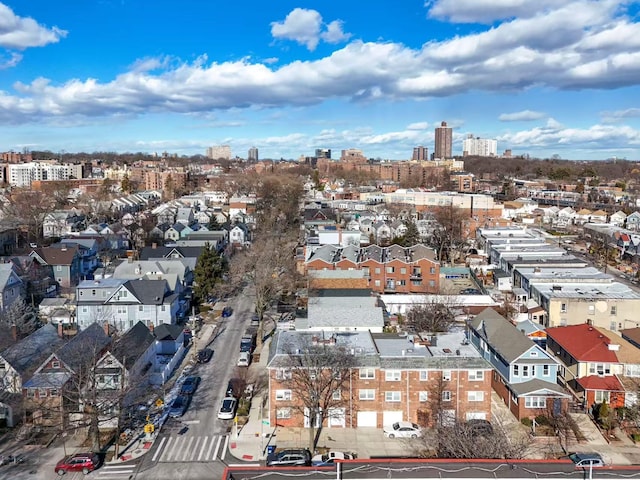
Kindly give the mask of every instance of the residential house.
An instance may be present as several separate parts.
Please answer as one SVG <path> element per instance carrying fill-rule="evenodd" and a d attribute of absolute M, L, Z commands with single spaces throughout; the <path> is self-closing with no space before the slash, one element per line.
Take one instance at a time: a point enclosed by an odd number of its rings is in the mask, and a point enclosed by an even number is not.
<path fill-rule="evenodd" d="M 171 226 L 165 231 L 164 236 L 165 241 L 176 241 L 181 238 L 182 232 L 188 228 L 187 226 L 181 223 L 176 223 Z M 193 230 L 189 229 L 189 233 Z"/>
<path fill-rule="evenodd" d="M 243 246 L 250 242 L 250 231 L 246 224 L 242 223 L 239 223 L 232 226 L 229 231 L 229 240 L 231 245 L 236 245 Z"/>
<path fill-rule="evenodd" d="M 53 428 L 60 431 L 70 423 L 81 422 L 84 418 L 85 409 L 94 408 L 92 385 L 95 362 L 102 356 L 111 343 L 111 337 L 106 333 L 103 325 L 94 324 L 78 334 L 62 346 L 51 353 L 37 368 L 33 374 L 22 386 L 26 423 Z"/>
<path fill-rule="evenodd" d="M 68 247 L 64 246 L 60 248 L 48 247 L 37 248 L 33 249 L 29 255 L 35 259 L 40 265 L 48 267 L 50 271 L 49 273 L 61 287 L 68 288 L 76 286 L 79 282 L 81 271 L 81 258 L 80 249 L 77 245 Z"/>
<path fill-rule="evenodd" d="M 51 245 L 52 247 L 61 248 L 67 248 L 77 246 L 80 257 L 80 274 L 81 278 L 86 278 L 94 272 L 98 265 L 98 255 L 102 253 L 106 248 L 106 241 L 101 237 L 91 237 L 84 236 L 80 237 L 63 238 L 58 244 Z"/>
<path fill-rule="evenodd" d="M 171 228 L 171 224 L 167 223 L 160 223 L 153 227 L 148 233 L 149 240 L 156 241 L 164 242 L 166 232 Z"/>
<path fill-rule="evenodd" d="M 586 323 L 547 329 L 547 350 L 561 363 L 560 380 L 575 391 L 586 410 L 605 401 L 613 408 L 625 406 L 626 395 L 625 378 L 640 377 L 640 350 L 615 333 Z M 633 390 L 634 396 L 637 389 L 634 385 Z"/>
<path fill-rule="evenodd" d="M 87 280 L 80 283 L 76 290 L 76 316 L 78 327 L 82 330 L 97 322 L 101 324 L 106 322 L 114 326 L 119 331 L 124 332 L 140 321 L 149 327 L 165 323 L 172 324 L 176 323 L 179 309 L 178 294 L 172 293 L 166 280 L 152 280 L 148 279 L 128 280 L 112 278 L 98 280 Z"/>
<path fill-rule="evenodd" d="M 112 428 L 116 426 L 121 408 L 127 409 L 134 405 L 147 400 L 150 376 L 156 356 L 156 338 L 142 322 L 138 322 L 115 341 L 110 348 L 96 363 L 95 372 L 98 395 L 102 403 L 110 404 L 109 407 L 103 409 L 103 414 L 101 420 L 101 428 Z"/>
<path fill-rule="evenodd" d="M 392 334 L 374 334 L 370 332 L 334 332 L 330 334 L 314 332 L 279 331 L 272 340 L 267 365 L 269 376 L 268 390 L 269 400 L 269 426 L 303 427 L 307 428 L 312 424 L 318 427 L 319 419 L 311 417 L 301 402 L 300 393 L 292 384 L 292 355 L 312 355 L 316 347 L 343 349 L 353 354 L 354 366 L 348 369 L 349 378 L 343 382 L 341 390 L 334 393 L 334 398 L 345 399 L 342 403 L 335 403 L 324 422 L 325 428 L 383 427 L 403 420 L 418 423 L 424 426 L 447 421 L 491 418 L 491 367 L 471 346 L 464 344 L 464 331 L 453 332 L 438 336 L 437 344 L 428 345 L 411 337 Z M 319 366 L 317 375 L 336 374 Z M 344 374 L 346 369 L 340 369 L 340 375 Z"/>
<path fill-rule="evenodd" d="M 393 237 L 393 233 L 392 229 L 386 222 L 382 221 L 377 221 L 372 224 L 373 235 L 376 243 L 382 245 L 389 243 Z"/>
<path fill-rule="evenodd" d="M 575 212 L 574 219 L 574 223 L 581 225 L 585 223 L 589 223 L 591 220 L 592 211 L 588 209 L 584 208 L 583 208 Z"/>
<path fill-rule="evenodd" d="M 24 284 L 16 272 L 15 266 L 12 262 L 0 264 L 0 313 L 5 311 L 10 308 L 13 303 L 19 298 L 23 296 L 25 292 Z"/>
<path fill-rule="evenodd" d="M 69 210 L 60 210 L 49 213 L 44 217 L 43 224 L 43 237 L 46 238 L 61 237 L 76 232 L 80 232 L 84 227 L 85 216 L 81 211 L 74 209 Z"/>
<path fill-rule="evenodd" d="M 37 299 L 49 297 L 55 295 L 57 291 L 56 283 L 52 277 L 53 272 L 49 266 L 40 264 L 34 257 L 25 255 L 20 256 L 6 257 L 2 261 L 10 261 L 14 266 L 14 270 L 22 281 L 26 297 Z"/>
<path fill-rule="evenodd" d="M 626 217 L 626 228 L 633 231 L 639 231 L 640 229 L 640 213 L 639 211 L 635 211 L 630 214 Z"/>
<path fill-rule="evenodd" d="M 194 210 L 190 207 L 181 207 L 177 209 L 176 218 L 176 223 L 181 223 L 186 226 L 189 226 L 195 223 Z"/>
<path fill-rule="evenodd" d="M 155 358 L 149 380 L 152 385 L 164 385 L 171 377 L 173 373 L 184 357 L 186 353 L 184 331 L 183 327 L 178 325 L 165 324 L 161 324 L 152 330 L 155 338 Z"/>
<path fill-rule="evenodd" d="M 63 343 L 55 327 L 49 324 L 45 324 L 30 335 L 19 341 L 15 336 L 12 345 L 0 352 L 0 424 L 9 427 L 15 427 L 23 418 L 23 402 L 22 391 L 23 385 L 46 358 Z"/>
<path fill-rule="evenodd" d="M 492 386 L 516 418 L 534 418 L 539 415 L 547 416 L 551 412 L 566 412 L 570 395 L 557 384 L 558 364 L 542 347 L 535 343 L 492 308 L 487 308 L 474 317 L 467 325 L 469 341 L 488 362 L 493 366 L 495 373 L 492 377 Z"/>

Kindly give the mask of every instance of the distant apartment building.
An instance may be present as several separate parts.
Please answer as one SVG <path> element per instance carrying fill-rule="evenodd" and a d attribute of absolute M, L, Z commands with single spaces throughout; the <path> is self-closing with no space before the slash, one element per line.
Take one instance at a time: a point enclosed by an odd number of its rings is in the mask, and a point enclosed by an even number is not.
<path fill-rule="evenodd" d="M 248 154 L 247 158 L 248 162 L 250 162 L 255 163 L 259 161 L 259 155 L 258 148 L 256 147 L 252 147 L 248 150 Z"/>
<path fill-rule="evenodd" d="M 367 160 L 362 150 L 353 148 L 351 149 L 346 149 L 341 151 L 340 162 L 361 163 L 366 163 Z"/>
<path fill-rule="evenodd" d="M 181 168 L 177 169 L 165 170 L 154 169 L 141 171 L 145 190 L 165 190 L 168 181 L 170 178 L 174 188 L 186 188 L 189 177 L 187 172 Z"/>
<path fill-rule="evenodd" d="M 338 247 L 334 245 L 325 245 L 311 252 L 305 262 L 305 272 L 321 270 L 361 270 L 368 282 L 367 287 L 378 293 L 434 293 L 439 292 L 440 267 L 433 250 L 423 245 L 419 244 L 412 247 L 401 247 L 397 245 L 392 245 L 388 247 L 381 247 L 374 245 L 362 248 L 352 245 L 345 247 Z"/>
<path fill-rule="evenodd" d="M 324 148 L 320 148 L 315 150 L 315 157 L 318 158 L 331 159 L 331 149 Z"/>
<path fill-rule="evenodd" d="M 428 148 L 423 146 L 413 147 L 412 161 L 425 161 L 429 159 L 428 154 Z"/>
<path fill-rule="evenodd" d="M 0 162 L 7 163 L 17 163 L 32 162 L 32 155 L 30 152 L 24 153 L 9 151 L 11 152 L 4 152 L 0 153 Z"/>
<path fill-rule="evenodd" d="M 220 145 L 216 146 L 212 146 L 207 148 L 206 152 L 206 156 L 211 159 L 217 160 L 218 159 L 224 159 L 229 160 L 232 154 L 231 151 L 231 147 L 228 145 Z"/>
<path fill-rule="evenodd" d="M 58 164 L 39 162 L 28 162 L 30 163 L 10 164 L 7 167 L 7 171 L 6 180 L 10 185 L 18 187 L 30 187 L 33 181 L 52 180 L 67 180 L 75 176 L 76 170 L 72 164 Z M 82 171 L 80 166 L 80 173 Z"/>
<path fill-rule="evenodd" d="M 434 157 L 437 159 L 447 159 L 452 157 L 452 128 L 447 126 L 447 122 L 443 121 L 440 127 L 435 128 L 435 142 Z"/>
<path fill-rule="evenodd" d="M 493 139 L 486 139 L 478 137 L 474 137 L 471 133 L 466 136 L 468 137 L 463 140 L 463 156 L 479 156 L 488 157 L 497 156 L 497 140 Z"/>

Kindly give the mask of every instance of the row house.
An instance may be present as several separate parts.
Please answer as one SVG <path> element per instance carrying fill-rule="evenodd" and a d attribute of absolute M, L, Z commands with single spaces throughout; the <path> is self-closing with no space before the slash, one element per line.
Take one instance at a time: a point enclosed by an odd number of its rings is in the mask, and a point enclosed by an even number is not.
<path fill-rule="evenodd" d="M 305 263 L 305 271 L 322 270 L 362 270 L 369 281 L 369 288 L 378 293 L 435 293 L 439 291 L 440 265 L 435 259 L 435 254 L 432 249 L 422 244 L 418 244 L 411 247 L 402 247 L 398 245 L 383 247 L 372 245 L 362 248 L 352 245 L 345 247 L 326 245 L 315 250 L 307 259 Z"/>
<path fill-rule="evenodd" d="M 469 341 L 477 350 L 493 367 L 492 386 L 516 418 L 534 418 L 539 415 L 547 416 L 552 413 L 566 412 L 571 395 L 557 384 L 558 364 L 542 347 L 535 343 L 515 326 L 491 308 L 487 308 L 472 319 L 467 325 Z"/>
<path fill-rule="evenodd" d="M 50 276 L 58 283 L 60 287 L 67 288 L 74 287 L 78 284 L 81 274 L 81 257 L 80 248 L 77 244 L 72 246 L 63 246 L 59 248 L 51 247 L 34 248 L 29 255 L 42 266 L 48 268 Z"/>
<path fill-rule="evenodd" d="M 166 280 L 145 279 L 130 280 L 111 278 L 97 280 L 86 280 L 80 283 L 76 290 L 76 316 L 78 328 L 82 330 L 94 323 L 108 323 L 115 326 L 118 331 L 124 332 L 140 321 L 149 327 L 156 327 L 164 323 L 171 324 L 176 323 L 180 306 L 178 294 L 172 292 Z"/>
<path fill-rule="evenodd" d="M 560 380 L 575 392 L 586 410 L 605 401 L 613 408 L 626 406 L 627 390 L 631 393 L 635 401 L 637 390 L 637 381 L 640 376 L 640 350 L 614 332 L 585 323 L 581 324 L 547 329 L 547 349 L 561 363 Z"/>
<path fill-rule="evenodd" d="M 323 427 L 331 428 L 383 427 L 399 421 L 409 421 L 426 426 L 441 422 L 446 423 L 476 419 L 491 419 L 491 366 L 464 342 L 464 332 L 440 335 L 428 345 L 407 336 L 391 334 L 373 334 L 369 332 L 335 332 L 327 339 L 319 333 L 279 331 L 272 342 L 267 365 L 269 373 L 269 422 L 271 426 L 302 427 L 319 426 L 319 420 L 311 417 L 293 383 L 292 360 L 297 355 L 313 355 L 315 345 L 344 350 L 353 354 L 354 366 L 340 372 L 348 375 L 332 395 L 331 410 L 327 414 Z M 335 371 L 328 371 L 317 364 L 317 375 L 336 375 Z"/>
<path fill-rule="evenodd" d="M 9 309 L 16 300 L 24 295 L 25 291 L 25 285 L 18 275 L 14 263 L 10 262 L 0 264 L 0 313 L 1 313 Z"/>

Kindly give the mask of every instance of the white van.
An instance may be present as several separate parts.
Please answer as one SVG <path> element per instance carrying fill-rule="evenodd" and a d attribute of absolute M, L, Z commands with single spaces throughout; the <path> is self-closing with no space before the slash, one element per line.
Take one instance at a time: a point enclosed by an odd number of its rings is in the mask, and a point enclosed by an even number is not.
<path fill-rule="evenodd" d="M 250 352 L 240 352 L 240 355 L 237 364 L 237 366 L 246 367 L 248 367 L 250 363 Z"/>

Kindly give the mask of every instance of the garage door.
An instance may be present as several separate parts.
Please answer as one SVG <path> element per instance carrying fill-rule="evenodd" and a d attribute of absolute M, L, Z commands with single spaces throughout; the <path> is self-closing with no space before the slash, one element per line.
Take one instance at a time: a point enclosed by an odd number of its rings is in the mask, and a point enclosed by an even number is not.
<path fill-rule="evenodd" d="M 396 422 L 402 421 L 403 419 L 403 411 L 399 410 L 397 411 L 384 411 L 383 414 L 383 426 L 386 426 L 391 425 Z"/>
<path fill-rule="evenodd" d="M 377 411 L 362 411 L 357 413 L 357 427 L 377 427 Z"/>

